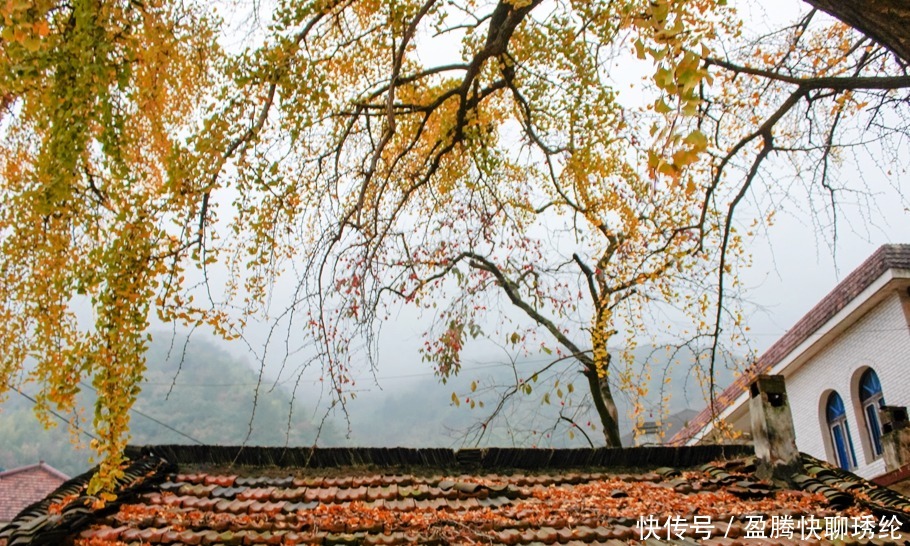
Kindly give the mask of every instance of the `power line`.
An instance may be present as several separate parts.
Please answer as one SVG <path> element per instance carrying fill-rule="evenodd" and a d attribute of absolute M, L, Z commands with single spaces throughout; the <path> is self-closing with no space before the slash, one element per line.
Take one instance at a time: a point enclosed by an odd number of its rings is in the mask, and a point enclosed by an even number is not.
<path fill-rule="evenodd" d="M 129 410 L 140 416 L 150 420 L 157 424 L 170 430 L 200 445 L 204 445 L 204 442 L 201 441 L 177 429 L 176 428 L 161 421 L 134 408 L 132 408 Z"/>
<path fill-rule="evenodd" d="M 260 384 L 256 382 L 247 383 L 180 383 L 175 386 L 180 387 L 225 388 L 230 387 L 254 387 Z M 435 371 L 426 371 L 405 374 L 387 375 L 376 375 L 375 379 L 380 381 L 417 378 L 436 375 Z M 460 373 L 499 367 L 511 367 L 510 363 L 505 361 L 493 362 L 487 361 L 474 366 L 464 366 Z M 787 334 L 790 330 L 785 330 L 776 333 L 768 332 L 748 332 L 746 337 L 773 337 L 780 338 Z M 519 365 L 528 364 L 539 364 L 556 358 L 549 356 L 547 357 L 522 359 L 516 363 Z M 865 330 L 870 333 L 890 333 L 906 330 L 898 326 L 897 328 L 885 328 Z M 166 382 L 145 382 L 144 384 L 154 386 L 170 385 L 171 381 Z M 358 381 L 373 379 L 373 375 L 366 375 L 353 378 Z M 806 336 L 808 338 L 820 338 L 824 333 L 815 332 Z M 278 384 L 284 384 L 292 379 L 285 379 Z M 658 344 L 654 346 L 659 348 L 663 346 Z"/>
<path fill-rule="evenodd" d="M 178 434 L 200 445 L 205 445 L 203 442 L 156 418 L 142 412 L 135 408 L 130 408 L 130 411 Z M 98 438 L 81 427 L 76 423 L 71 421 L 55 411 L 51 409 L 47 409 L 48 412 L 69 426 L 71 426 L 81 433 L 94 440 L 99 440 Z M 16 392 L 30 401 L 35 405 L 38 405 L 38 401 L 34 398 L 18 389 L 12 389 Z M 83 382 L 80 382 L 81 385 L 97 393 L 97 390 Z"/>
<path fill-rule="evenodd" d="M 204 445 L 205 443 L 181 431 L 174 427 L 138 410 L 134 407 L 130 407 L 130 411 L 153 422 L 186 438 L 200 445 Z M 81 385 L 97 393 L 97 390 L 84 382 L 80 381 Z"/>
<path fill-rule="evenodd" d="M 436 375 L 435 371 L 424 371 L 405 374 L 387 375 L 366 375 L 354 378 L 357 382 L 373 379 L 381 381 L 418 378 Z M 242 383 L 184 383 L 176 384 L 176 387 L 205 388 L 253 387 L 260 384 L 256 382 Z M 499 367 L 511 367 L 510 363 L 505 361 L 493 362 L 486 361 L 475 366 L 464 366 L 460 373 Z M 775 337 L 780 338 L 787 334 L 789 329 L 778 333 L 764 332 L 748 332 L 748 337 Z M 540 364 L 554 359 L 554 357 L 520 359 L 516 364 Z M 889 333 L 903 331 L 905 328 L 898 327 L 866 330 L 870 333 Z M 144 382 L 145 385 L 156 386 L 169 385 L 173 383 L 169 382 Z M 820 338 L 824 333 L 815 332 L 806 336 L 808 338 Z M 288 383 L 291 379 L 282 380 L 279 384 Z M 655 346 L 660 348 L 660 344 Z"/>
<path fill-rule="evenodd" d="M 48 408 L 47 411 L 69 426 L 73 427 L 79 432 L 94 440 L 99 440 L 97 437 L 82 428 L 75 422 L 70 420 L 53 410 Z M 19 394 L 29 400 L 35 405 L 38 406 L 38 401 L 34 398 L 18 389 L 11 389 Z"/>
<path fill-rule="evenodd" d="M 176 384 L 176 387 L 205 387 L 209 388 L 226 387 L 254 387 L 260 384 L 255 382 L 243 383 L 184 383 Z M 375 376 L 375 379 L 382 381 L 386 380 L 405 379 L 432 376 L 437 374 L 433 371 L 428 371 L 424 372 L 416 372 L 407 374 L 389 375 L 385 376 L 379 375 Z M 511 364 L 507 362 L 489 362 L 474 366 L 465 366 L 459 373 L 492 368 L 503 367 L 511 367 Z M 519 364 L 527 363 L 531 364 L 535 364 L 552 360 L 552 358 L 544 358 L 535 360 L 530 359 L 520 361 Z M 145 385 L 157 386 L 170 385 L 170 382 L 144 382 Z M 361 381 L 373 379 L 372 375 L 366 375 L 354 378 L 355 381 Z M 291 379 L 282 380 L 279 384 L 288 383 Z"/>

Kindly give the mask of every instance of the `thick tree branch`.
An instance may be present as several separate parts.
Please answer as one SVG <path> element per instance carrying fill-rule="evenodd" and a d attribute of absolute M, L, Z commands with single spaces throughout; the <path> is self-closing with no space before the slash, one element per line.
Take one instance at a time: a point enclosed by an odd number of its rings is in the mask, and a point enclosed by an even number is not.
<path fill-rule="evenodd" d="M 507 277 L 497 265 L 485 257 L 472 252 L 466 253 L 470 260 L 471 267 L 491 273 L 505 292 L 511 303 L 523 311 L 538 324 L 545 328 L 587 368 L 593 368 L 593 360 L 579 347 L 562 332 L 554 323 L 525 301 L 521 297 L 518 293 L 518 287 L 512 280 Z"/>
<path fill-rule="evenodd" d="M 806 91 L 818 89 L 828 89 L 840 91 L 855 90 L 882 90 L 901 89 L 910 87 L 910 76 L 874 76 L 866 77 L 858 76 L 836 77 L 809 77 L 803 78 L 791 76 L 768 70 L 750 67 L 715 58 L 708 58 L 704 60 L 708 66 L 713 65 L 738 73 L 747 74 L 795 85 Z"/>
<path fill-rule="evenodd" d="M 592 301 L 597 302 L 600 300 L 599 294 L 595 282 L 595 274 L 581 258 L 576 252 L 572 257 L 585 276 L 592 299 Z"/>
<path fill-rule="evenodd" d="M 886 47 L 904 62 L 910 65 L 910 4 L 905 0 L 804 0 L 809 4 L 829 14 L 854 28 L 865 35 Z"/>

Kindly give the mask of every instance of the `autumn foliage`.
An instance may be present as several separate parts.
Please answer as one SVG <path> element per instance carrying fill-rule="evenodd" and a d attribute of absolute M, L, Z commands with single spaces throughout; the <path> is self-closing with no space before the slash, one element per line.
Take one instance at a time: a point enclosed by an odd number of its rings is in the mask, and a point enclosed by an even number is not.
<path fill-rule="evenodd" d="M 629 374 L 615 373 L 607 347 L 621 340 L 629 354 L 653 304 L 670 305 L 692 320 L 680 338 L 707 343 L 713 364 L 721 332 L 739 332 L 743 318 L 724 301 L 742 254 L 742 232 L 733 215 L 770 153 L 820 150 L 826 163 L 841 121 L 867 111 L 863 90 L 879 92 L 877 116 L 903 107 L 886 94 L 907 85 L 900 75 L 874 84 L 869 78 L 895 71 L 894 57 L 842 25 L 809 22 L 787 29 L 770 46 L 719 47 L 743 35 L 734 11 L 716 0 L 632 0 L 608 3 L 349 1 L 277 1 L 268 26 L 251 28 L 248 48 L 225 44 L 230 27 L 207 2 L 94 0 L 10 2 L 1 5 L 0 132 L 0 393 L 28 379 L 40 383 L 39 415 L 52 408 L 71 411 L 83 380 L 99 392 L 93 421 L 102 468 L 92 488 L 109 488 L 118 475 L 133 402 L 146 365 L 144 355 L 150 321 L 208 327 L 229 340 L 243 335 L 248 320 L 272 320 L 275 345 L 278 339 L 305 339 L 298 369 L 317 362 L 334 401 L 342 406 L 355 369 L 376 355 L 376 328 L 390 310 L 403 303 L 420 307 L 434 319 L 422 354 L 443 377 L 459 372 L 463 347 L 474 337 L 489 336 L 525 352 L 549 351 L 583 376 L 607 445 L 619 445 L 617 414 L 609 382 L 636 389 Z M 647 74 L 635 97 L 627 96 L 620 63 Z M 807 111 L 818 117 L 820 131 L 807 133 L 784 123 Z"/>

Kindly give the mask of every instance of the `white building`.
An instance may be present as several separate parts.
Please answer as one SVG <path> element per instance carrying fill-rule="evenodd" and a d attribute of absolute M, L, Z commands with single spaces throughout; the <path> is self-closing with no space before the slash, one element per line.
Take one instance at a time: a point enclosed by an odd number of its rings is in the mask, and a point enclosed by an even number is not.
<path fill-rule="evenodd" d="M 783 374 L 793 415 L 797 447 L 801 451 L 840 466 L 866 478 L 881 477 L 885 472 L 881 443 L 881 428 L 877 408 L 882 405 L 910 406 L 910 245 L 884 245 L 840 283 L 782 337 L 743 375 L 717 397 L 714 413 L 721 421 L 713 420 L 710 409 L 704 410 L 670 441 L 686 445 L 718 439 L 719 422 L 748 438 L 750 429 L 748 384 L 759 374 Z"/>

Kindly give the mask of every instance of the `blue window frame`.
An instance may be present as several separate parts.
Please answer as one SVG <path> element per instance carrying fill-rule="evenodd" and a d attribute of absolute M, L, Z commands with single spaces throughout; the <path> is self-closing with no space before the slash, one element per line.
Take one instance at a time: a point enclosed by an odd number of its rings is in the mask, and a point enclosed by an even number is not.
<path fill-rule="evenodd" d="M 826 405 L 826 416 L 829 430 L 836 457 L 836 463 L 842 468 L 846 470 L 851 470 L 857 466 L 851 438 L 847 421 L 845 407 L 842 399 L 836 392 L 832 392 L 829 396 Z"/>
<path fill-rule="evenodd" d="M 878 413 L 879 408 L 885 404 L 880 381 L 875 371 L 870 368 L 865 371 L 861 377 L 859 387 L 859 395 L 861 404 L 865 418 L 867 433 L 869 438 L 873 453 L 876 458 L 882 456 L 882 447 L 881 438 L 882 434 L 881 425 Z"/>

